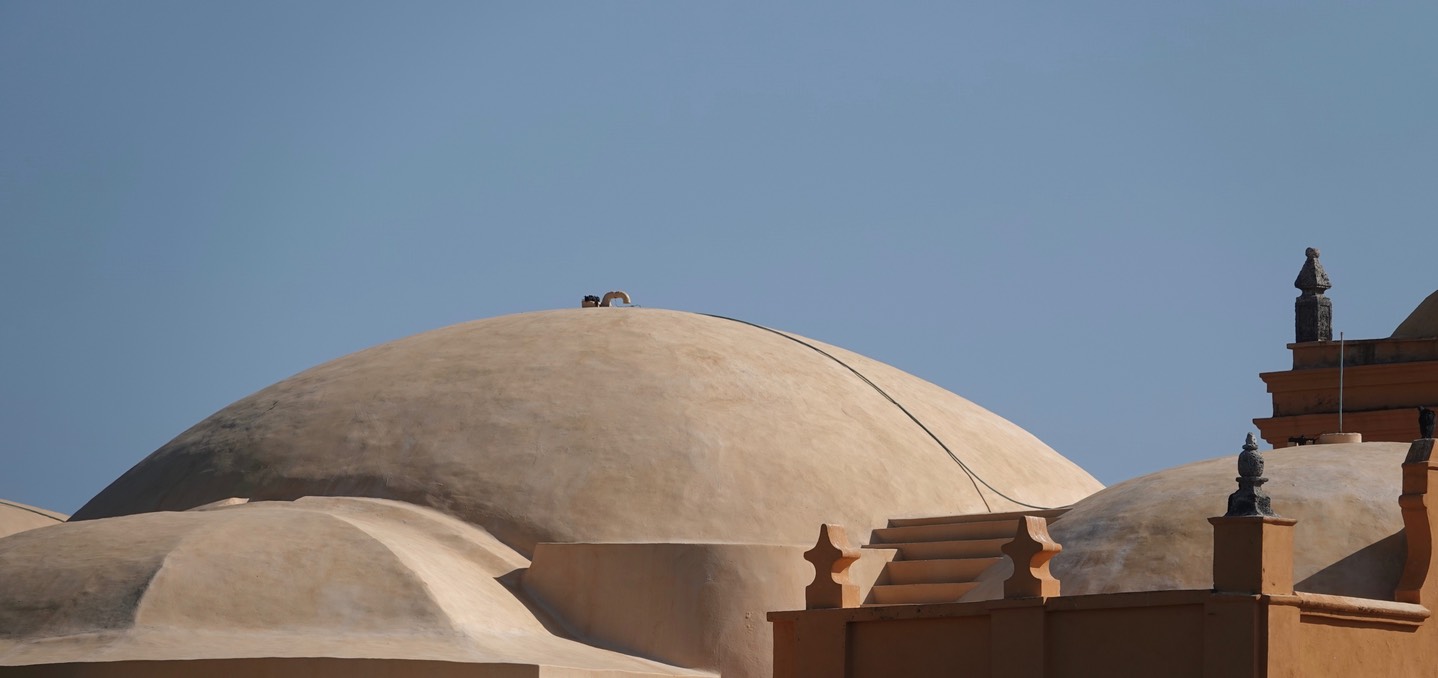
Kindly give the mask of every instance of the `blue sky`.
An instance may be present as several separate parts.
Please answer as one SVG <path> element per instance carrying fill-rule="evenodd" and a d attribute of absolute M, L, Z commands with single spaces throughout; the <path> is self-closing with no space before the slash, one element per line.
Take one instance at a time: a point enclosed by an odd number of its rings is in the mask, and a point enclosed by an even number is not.
<path fill-rule="evenodd" d="M 0 456 L 0 497 L 69 512 L 169 438 L 234 400 L 307 367 L 370 345 L 468 319 L 574 305 L 583 294 L 625 288 L 642 305 L 725 314 L 814 337 L 884 360 L 959 393 L 1025 427 L 1108 483 L 1194 459 L 1234 453 L 1270 404 L 1257 373 L 1287 368 L 1295 278 L 1307 246 L 1318 246 L 1333 280 L 1336 326 L 1352 338 L 1386 336 L 1435 285 L 1433 220 L 1438 207 L 1438 6 L 1431 3 L 712 3 L 0 2 Z"/>

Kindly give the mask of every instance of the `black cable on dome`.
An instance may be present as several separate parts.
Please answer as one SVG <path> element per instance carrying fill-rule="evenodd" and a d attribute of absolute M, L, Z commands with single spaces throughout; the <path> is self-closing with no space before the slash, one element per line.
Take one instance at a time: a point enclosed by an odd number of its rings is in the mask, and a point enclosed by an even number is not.
<path fill-rule="evenodd" d="M 781 331 L 744 320 L 714 314 L 700 313 L 705 316 L 739 323 L 767 331 L 805 346 L 827 357 L 847 369 L 895 406 L 942 448 L 945 453 L 969 476 L 974 485 L 976 492 L 987 509 L 992 513 L 992 509 L 978 486 L 980 483 L 998 496 L 1020 506 L 1040 510 L 1051 510 L 1058 507 L 1048 507 L 1035 505 L 1017 500 L 1000 491 L 976 473 L 955 454 L 946 444 L 912 413 L 883 389 L 853 367 L 830 353 L 806 341 Z"/>
<path fill-rule="evenodd" d="M 60 522 L 66 522 L 65 520 L 58 518 L 43 511 L 27 506 L 5 500 L 0 500 L 0 505 L 8 506 L 14 508 L 30 512 Z"/>

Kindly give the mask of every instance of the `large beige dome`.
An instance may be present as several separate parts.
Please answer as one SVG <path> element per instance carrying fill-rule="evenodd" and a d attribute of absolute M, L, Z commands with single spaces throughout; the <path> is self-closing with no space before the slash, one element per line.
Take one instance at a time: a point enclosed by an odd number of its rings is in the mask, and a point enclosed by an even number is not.
<path fill-rule="evenodd" d="M 234 495 L 269 500 L 325 495 L 391 498 L 436 508 L 483 527 L 527 555 L 539 541 L 584 542 L 692 541 L 801 544 L 812 542 L 816 524 L 841 521 L 860 534 L 892 517 L 1010 510 L 1016 505 L 977 485 L 913 419 L 843 364 L 787 336 L 738 322 L 690 313 L 636 308 L 595 308 L 528 313 L 461 324 L 381 345 L 308 370 L 236 402 L 182 434 L 135 466 L 75 514 L 77 520 L 161 510 L 182 510 Z M 962 398 L 890 366 L 825 344 L 809 342 L 856 370 L 912 413 L 982 479 L 1012 498 L 1046 507 L 1070 504 L 1102 488 L 1091 476 L 1018 427 Z"/>

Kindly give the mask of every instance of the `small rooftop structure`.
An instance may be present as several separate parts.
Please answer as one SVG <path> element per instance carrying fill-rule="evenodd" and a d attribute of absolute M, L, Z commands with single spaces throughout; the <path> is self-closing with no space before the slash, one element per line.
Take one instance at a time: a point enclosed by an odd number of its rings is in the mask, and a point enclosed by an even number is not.
<path fill-rule="evenodd" d="M 1406 443 L 1421 433 L 1413 415 L 1415 408 L 1438 404 L 1438 293 L 1428 296 L 1388 338 L 1332 341 L 1332 302 L 1323 293 L 1332 286 L 1314 248 L 1307 249 L 1307 259 L 1295 283 L 1304 293 L 1295 301 L 1296 342 L 1288 345 L 1292 355 L 1292 369 L 1260 374 L 1272 396 L 1272 415 L 1253 419 L 1263 438 L 1275 447 L 1323 442 L 1385 441 Z M 1339 425 L 1340 396 L 1340 371 L 1342 375 L 1342 434 Z"/>
<path fill-rule="evenodd" d="M 621 291 L 612 291 L 605 294 L 602 298 L 595 295 L 587 295 L 583 297 L 581 307 L 585 308 L 604 307 L 610 307 L 613 301 L 617 300 L 621 301 L 626 305 L 632 305 L 631 297 L 625 292 Z"/>

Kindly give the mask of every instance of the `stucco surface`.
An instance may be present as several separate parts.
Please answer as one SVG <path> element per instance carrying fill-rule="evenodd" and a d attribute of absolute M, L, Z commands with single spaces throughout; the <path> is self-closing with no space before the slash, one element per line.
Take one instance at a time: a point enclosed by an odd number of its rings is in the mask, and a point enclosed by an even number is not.
<path fill-rule="evenodd" d="M 545 544 L 538 545 L 532 566 L 523 574 L 523 589 L 576 636 L 603 647 L 682 666 L 716 670 L 726 678 L 770 678 L 774 634 L 764 618 L 768 611 L 805 608 L 805 588 L 815 577 L 814 567 L 804 559 L 805 546 L 677 543 L 651 544 Z M 849 572 L 864 596 L 895 552 L 883 549 L 865 549 Z"/>
<path fill-rule="evenodd" d="M 526 313 L 465 323 L 398 340 L 321 365 L 244 398 L 188 430 L 135 466 L 75 514 L 78 520 L 162 510 L 182 510 L 235 495 L 274 500 L 319 495 L 393 498 L 438 509 L 482 527 L 526 555 L 537 542 L 652 542 L 685 541 L 808 545 L 821 522 L 841 522 L 860 535 L 894 517 L 1008 510 L 1016 506 L 984 490 L 987 507 L 965 473 L 903 412 L 842 365 L 799 343 L 760 328 L 691 313 L 639 308 L 601 308 Z M 1015 425 L 952 393 L 882 363 L 818 342 L 811 342 L 857 369 L 908 408 L 973 469 L 998 488 L 1022 501 L 1049 506 L 1070 504 L 1102 488 L 1091 476 Z"/>
<path fill-rule="evenodd" d="M 314 497 L 294 502 L 241 503 L 185 512 L 163 512 L 72 523 L 21 533 L 0 542 L 0 666 L 253 658 L 365 658 L 572 669 L 576 675 L 704 675 L 585 645 L 556 635 L 499 579 L 527 566 L 528 561 L 480 529 L 431 510 L 386 500 Z"/>
<path fill-rule="evenodd" d="M 1435 291 L 1423 300 L 1394 331 L 1390 338 L 1409 339 L 1438 337 L 1438 291 Z"/>
<path fill-rule="evenodd" d="M 1164 470 L 1116 484 L 1082 501 L 1050 526 L 1050 533 L 1064 548 L 1051 562 L 1051 573 L 1061 581 L 1062 595 L 1212 588 L 1212 527 L 1206 519 L 1225 513 L 1228 494 L 1236 490 L 1236 454 Z M 1294 447 L 1263 451 L 1273 509 L 1281 516 L 1296 519 L 1294 550 L 1294 583 L 1299 591 L 1391 600 L 1402 568 L 1406 549 L 1398 497 L 1401 493 L 1401 466 L 1408 448 L 1407 443 L 1360 443 Z M 1002 582 L 1012 570 L 1007 558 L 983 573 L 981 585 L 964 597 L 966 601 L 1002 597 Z"/>
<path fill-rule="evenodd" d="M 68 517 L 63 514 L 7 500 L 0 500 L 0 538 L 24 531 L 63 523 Z"/>

